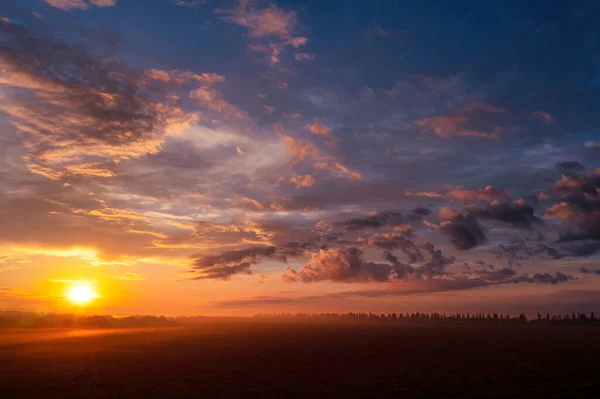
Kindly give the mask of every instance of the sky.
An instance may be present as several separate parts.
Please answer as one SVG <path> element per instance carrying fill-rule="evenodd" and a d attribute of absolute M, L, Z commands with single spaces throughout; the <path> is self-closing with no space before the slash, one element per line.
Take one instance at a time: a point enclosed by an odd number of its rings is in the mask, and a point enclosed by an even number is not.
<path fill-rule="evenodd" d="M 107 314 L 226 315 L 320 312 L 561 312 L 598 310 L 600 302 L 600 14 L 599 1 L 374 1 L 150 0 L 6 0 L 0 7 L 0 309 L 52 312 L 80 311 Z M 65 292 L 78 281 L 92 284 L 98 297 L 84 309 L 65 300 Z"/>

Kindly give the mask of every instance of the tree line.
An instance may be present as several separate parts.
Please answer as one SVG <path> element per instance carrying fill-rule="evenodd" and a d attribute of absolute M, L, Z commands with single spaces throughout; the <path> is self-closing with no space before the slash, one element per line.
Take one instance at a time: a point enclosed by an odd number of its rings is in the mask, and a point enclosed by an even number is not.
<path fill-rule="evenodd" d="M 395 323 L 442 324 L 504 324 L 547 325 L 600 326 L 600 319 L 595 316 L 594 312 L 589 313 L 575 312 L 561 314 L 539 313 L 534 317 L 530 318 L 523 314 L 516 315 L 493 313 L 388 313 L 351 313 L 301 313 L 293 314 L 287 313 L 265 314 L 256 314 L 254 318 L 319 319 L 365 321 Z"/>

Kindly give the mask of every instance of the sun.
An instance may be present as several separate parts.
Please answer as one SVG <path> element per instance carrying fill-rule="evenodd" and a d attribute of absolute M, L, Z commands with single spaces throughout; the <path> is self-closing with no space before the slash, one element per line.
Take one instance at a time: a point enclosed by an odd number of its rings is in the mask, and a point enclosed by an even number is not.
<path fill-rule="evenodd" d="M 97 293 L 96 293 L 92 284 L 88 282 L 77 282 L 72 285 L 66 292 L 66 298 L 74 304 L 82 306 L 88 304 L 95 299 L 99 297 Z"/>

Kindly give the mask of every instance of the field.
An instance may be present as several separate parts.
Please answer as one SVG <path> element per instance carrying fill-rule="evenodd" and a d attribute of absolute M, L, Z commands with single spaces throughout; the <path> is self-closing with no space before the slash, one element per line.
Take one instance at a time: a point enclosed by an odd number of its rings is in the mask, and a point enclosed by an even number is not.
<path fill-rule="evenodd" d="M 469 398 L 600 398 L 600 329 L 590 328 L 401 326 L 373 324 L 348 324 L 263 321 L 227 322 L 222 321 L 191 327 L 108 330 L 0 330 L 0 390 L 3 398 L 147 398 L 235 397 L 298 398 L 334 397 Z"/>

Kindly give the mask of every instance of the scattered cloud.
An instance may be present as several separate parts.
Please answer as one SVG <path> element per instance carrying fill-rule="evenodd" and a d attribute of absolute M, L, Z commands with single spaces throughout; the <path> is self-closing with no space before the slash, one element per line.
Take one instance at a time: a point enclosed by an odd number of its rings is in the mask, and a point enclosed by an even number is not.
<path fill-rule="evenodd" d="M 273 36 L 280 39 L 290 40 L 293 32 L 298 28 L 297 16 L 295 11 L 287 11 L 274 5 L 263 8 L 259 8 L 253 7 L 252 2 L 245 0 L 240 0 L 235 8 L 229 9 L 218 9 L 216 13 L 222 15 L 220 18 L 224 21 L 242 26 L 248 29 L 248 34 L 252 37 L 264 37 Z"/>
<path fill-rule="evenodd" d="M 174 0 L 174 4 L 181 7 L 191 8 L 195 8 L 200 6 L 206 3 L 206 0 Z"/>
<path fill-rule="evenodd" d="M 294 53 L 294 58 L 298 61 L 311 61 L 315 60 L 315 55 L 310 53 L 296 53 L 295 55 Z"/>
<path fill-rule="evenodd" d="M 536 111 L 532 113 L 533 117 L 538 121 L 543 124 L 549 125 L 553 125 L 555 122 L 552 116 L 548 113 L 540 111 Z"/>
<path fill-rule="evenodd" d="M 82 9 L 80 10 L 89 9 L 90 5 L 98 7 L 107 7 L 116 6 L 117 0 L 59 0 L 43 0 L 48 4 L 53 7 L 63 10 Z"/>

